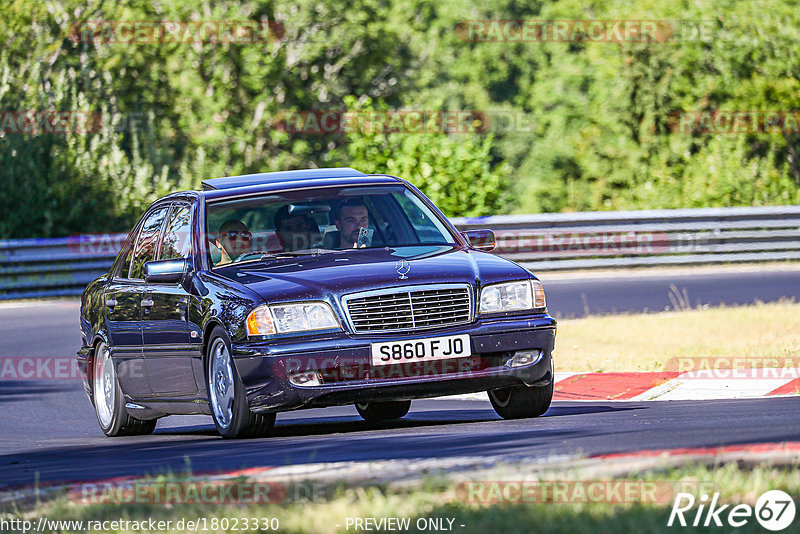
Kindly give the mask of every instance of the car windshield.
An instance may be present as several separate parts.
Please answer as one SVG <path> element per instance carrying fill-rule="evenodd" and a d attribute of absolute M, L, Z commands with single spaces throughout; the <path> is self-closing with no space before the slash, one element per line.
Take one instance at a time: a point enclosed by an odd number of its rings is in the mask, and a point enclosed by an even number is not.
<path fill-rule="evenodd" d="M 212 264 L 216 266 L 244 261 L 264 260 L 290 255 L 315 254 L 335 250 L 428 245 L 450 245 L 455 243 L 454 237 L 445 225 L 417 195 L 402 184 L 386 186 L 354 186 L 285 192 L 237 199 L 210 201 L 206 210 L 206 227 Z"/>

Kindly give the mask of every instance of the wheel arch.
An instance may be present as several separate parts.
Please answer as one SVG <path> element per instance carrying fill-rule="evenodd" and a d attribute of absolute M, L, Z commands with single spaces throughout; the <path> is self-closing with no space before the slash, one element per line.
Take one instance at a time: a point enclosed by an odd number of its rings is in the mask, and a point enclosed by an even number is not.
<path fill-rule="evenodd" d="M 216 317 L 209 319 L 203 329 L 202 348 L 204 374 L 207 367 L 208 350 L 210 341 L 211 333 L 218 326 L 224 330 L 231 340 L 231 336 L 229 331 L 222 322 Z"/>
<path fill-rule="evenodd" d="M 87 357 L 87 365 L 86 370 L 87 376 L 87 380 L 90 396 L 93 402 L 94 396 L 94 378 L 95 360 L 97 353 L 97 348 L 100 343 L 104 343 L 110 347 L 110 346 L 107 336 L 102 332 L 97 332 L 94 336 L 91 343 L 89 353 Z"/>

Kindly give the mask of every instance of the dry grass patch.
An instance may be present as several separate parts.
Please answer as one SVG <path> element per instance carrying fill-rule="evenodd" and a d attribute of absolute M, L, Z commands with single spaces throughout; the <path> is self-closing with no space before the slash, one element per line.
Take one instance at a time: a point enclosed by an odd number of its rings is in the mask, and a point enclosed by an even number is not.
<path fill-rule="evenodd" d="M 564 320 L 559 321 L 558 337 L 554 354 L 557 370 L 582 371 L 663 371 L 671 358 L 687 357 L 790 358 L 800 366 L 800 303 L 780 302 L 741 307 L 728 307 L 648 314 L 606 316 Z"/>

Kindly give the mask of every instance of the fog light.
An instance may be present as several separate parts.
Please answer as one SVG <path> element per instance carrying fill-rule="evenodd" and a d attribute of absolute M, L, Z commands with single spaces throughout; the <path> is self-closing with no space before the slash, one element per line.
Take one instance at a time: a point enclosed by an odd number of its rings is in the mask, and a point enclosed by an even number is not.
<path fill-rule="evenodd" d="M 519 351 L 508 361 L 507 365 L 514 367 L 529 365 L 537 363 L 541 360 L 543 353 L 541 350 L 535 350 L 531 351 Z"/>
<path fill-rule="evenodd" d="M 322 378 L 318 372 L 310 371 L 312 372 L 302 372 L 290 374 L 288 378 L 291 384 L 297 386 L 305 386 L 309 387 L 322 385 Z"/>

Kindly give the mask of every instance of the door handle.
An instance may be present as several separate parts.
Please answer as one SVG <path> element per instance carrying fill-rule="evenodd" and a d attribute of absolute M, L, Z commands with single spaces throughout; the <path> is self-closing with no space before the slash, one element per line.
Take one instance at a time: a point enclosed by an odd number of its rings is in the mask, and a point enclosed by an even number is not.
<path fill-rule="evenodd" d="M 116 307 L 118 303 L 116 299 L 111 298 L 106 300 L 106 306 L 110 308 Z"/>
<path fill-rule="evenodd" d="M 141 306 L 144 307 L 151 307 L 154 305 L 154 301 L 149 299 L 145 299 L 141 301 Z"/>

